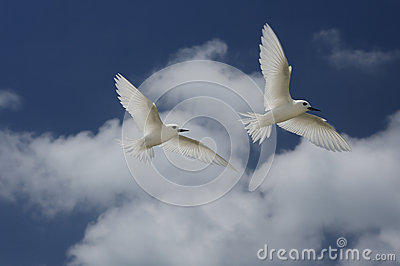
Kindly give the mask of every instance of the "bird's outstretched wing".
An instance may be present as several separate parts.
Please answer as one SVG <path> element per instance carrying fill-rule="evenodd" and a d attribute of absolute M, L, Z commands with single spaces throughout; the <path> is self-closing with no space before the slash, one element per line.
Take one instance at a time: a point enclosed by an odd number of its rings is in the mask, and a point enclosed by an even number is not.
<path fill-rule="evenodd" d="M 303 114 L 278 124 L 281 128 L 306 138 L 314 144 L 325 149 L 333 151 L 351 151 L 351 147 L 346 141 L 331 125 L 326 122 L 326 120 L 320 117 L 306 113 Z"/>
<path fill-rule="evenodd" d="M 230 168 L 236 171 L 236 169 L 224 159 L 219 155 L 211 149 L 202 143 L 198 141 L 181 135 L 177 135 L 177 136 L 166 142 L 161 145 L 166 150 L 173 152 L 192 158 L 197 159 L 205 163 L 212 163 L 226 167 Z"/>
<path fill-rule="evenodd" d="M 289 92 L 289 84 L 292 68 L 288 63 L 281 45 L 277 37 L 269 25 L 266 23 L 262 31 L 260 50 L 260 57 L 259 61 L 263 75 L 266 81 L 265 89 L 264 102 L 265 110 L 268 110 L 291 101 L 292 99 Z"/>
<path fill-rule="evenodd" d="M 155 130 L 159 130 L 163 124 L 159 116 L 158 110 L 155 104 L 153 103 L 147 98 L 134 86 L 126 79 L 120 74 L 117 74 L 115 78 L 115 85 L 117 88 L 118 98 L 123 106 L 130 114 L 133 118 L 139 130 L 144 133 L 149 132 Z"/>

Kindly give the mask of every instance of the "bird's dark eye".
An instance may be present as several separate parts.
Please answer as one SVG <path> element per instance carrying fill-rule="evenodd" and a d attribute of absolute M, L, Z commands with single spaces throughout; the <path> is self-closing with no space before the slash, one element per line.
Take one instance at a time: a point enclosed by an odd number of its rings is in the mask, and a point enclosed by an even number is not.
<path fill-rule="evenodd" d="M 306 106 L 308 104 L 305 102 L 303 102 L 303 105 Z"/>

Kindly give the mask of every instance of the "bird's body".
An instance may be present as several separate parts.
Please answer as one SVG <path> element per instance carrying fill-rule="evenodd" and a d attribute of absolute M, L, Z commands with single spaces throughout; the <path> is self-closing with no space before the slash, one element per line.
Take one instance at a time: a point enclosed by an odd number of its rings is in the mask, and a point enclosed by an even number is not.
<path fill-rule="evenodd" d="M 288 120 L 301 114 L 305 112 L 304 111 L 295 101 L 286 104 L 280 105 L 270 110 L 260 117 L 260 127 L 264 127 L 268 126 Z"/>
<path fill-rule="evenodd" d="M 171 128 L 164 125 L 162 125 L 159 130 L 155 130 L 148 132 L 147 133 L 143 138 L 144 138 L 144 143 L 147 148 L 151 148 L 159 145 L 170 140 L 172 138 L 177 136 L 178 134 L 176 130 L 172 130 Z"/>
<path fill-rule="evenodd" d="M 180 128 L 175 124 L 165 124 L 161 121 L 157 107 L 126 79 L 122 75 L 118 74 L 115 78 L 115 84 L 117 88 L 118 98 L 123 106 L 130 114 L 133 118 L 139 130 L 143 133 L 143 137 L 139 139 L 133 139 L 127 138 L 121 141 L 121 144 L 127 154 L 144 161 L 150 161 L 154 156 L 153 147 L 161 145 L 166 150 L 178 153 L 182 155 L 196 159 L 206 163 L 212 163 L 235 169 L 228 162 L 215 152 L 201 142 L 178 134 L 189 130 Z"/>
<path fill-rule="evenodd" d="M 291 132 L 306 138 L 316 145 L 323 148 L 334 151 L 350 151 L 351 147 L 341 135 L 335 131 L 333 127 L 327 123 L 325 119 L 307 113 L 307 111 L 320 111 L 314 108 L 305 100 L 292 100 L 289 90 L 289 86 L 292 68 L 288 63 L 281 45 L 278 39 L 270 26 L 266 24 L 263 29 L 262 43 L 260 46 L 260 63 L 263 75 L 266 81 L 264 98 L 265 114 L 249 113 L 241 113 L 245 118 L 241 120 L 254 142 L 259 141 L 260 145 L 271 133 L 272 125 L 276 124 L 280 127 Z"/>

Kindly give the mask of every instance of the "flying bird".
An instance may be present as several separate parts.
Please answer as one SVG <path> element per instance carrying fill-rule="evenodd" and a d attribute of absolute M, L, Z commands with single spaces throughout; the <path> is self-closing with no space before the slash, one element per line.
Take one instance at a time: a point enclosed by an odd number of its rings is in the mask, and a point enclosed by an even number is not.
<path fill-rule="evenodd" d="M 289 85 L 292 69 L 289 65 L 281 45 L 277 37 L 270 26 L 267 24 L 263 27 L 260 48 L 260 57 L 259 61 L 263 75 L 266 81 L 264 97 L 265 114 L 249 113 L 239 113 L 246 118 L 240 120 L 245 126 L 245 128 L 252 139 L 253 143 L 259 141 L 259 145 L 270 136 L 273 124 L 277 124 L 280 127 L 288 131 L 304 137 L 317 146 L 333 151 L 351 151 L 351 147 L 341 135 L 323 118 L 307 113 L 309 111 L 321 111 L 310 106 L 310 103 L 304 100 L 293 100 L 289 91 Z"/>
<path fill-rule="evenodd" d="M 151 161 L 154 156 L 153 147 L 161 145 L 165 150 L 173 152 L 192 158 L 197 159 L 205 163 L 211 163 L 230 168 L 236 171 L 236 169 L 218 154 L 204 144 L 198 141 L 179 134 L 190 130 L 181 128 L 175 124 L 170 124 L 164 125 L 160 118 L 157 106 L 147 98 L 134 86 L 120 74 L 117 74 L 114 80 L 120 102 L 133 118 L 138 129 L 143 133 L 143 137 L 139 139 L 135 139 L 127 138 L 121 141 L 120 143 L 127 154 L 145 162 Z"/>

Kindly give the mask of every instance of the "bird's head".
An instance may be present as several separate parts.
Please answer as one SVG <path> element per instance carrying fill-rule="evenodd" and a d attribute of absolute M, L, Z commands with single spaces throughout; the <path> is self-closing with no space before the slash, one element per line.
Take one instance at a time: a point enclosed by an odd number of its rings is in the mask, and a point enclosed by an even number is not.
<path fill-rule="evenodd" d="M 181 128 L 176 124 L 168 124 L 165 126 L 179 133 L 181 132 L 185 132 L 190 130 Z"/>
<path fill-rule="evenodd" d="M 311 106 L 307 101 L 303 100 L 296 100 L 295 103 L 296 106 L 298 106 L 304 110 L 304 112 L 309 111 L 319 111 L 321 110 L 311 107 Z"/>

